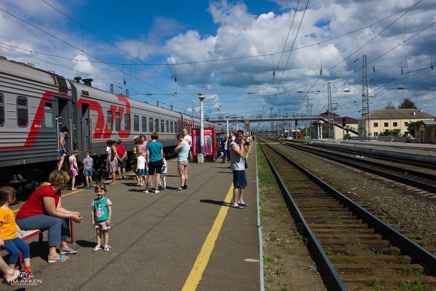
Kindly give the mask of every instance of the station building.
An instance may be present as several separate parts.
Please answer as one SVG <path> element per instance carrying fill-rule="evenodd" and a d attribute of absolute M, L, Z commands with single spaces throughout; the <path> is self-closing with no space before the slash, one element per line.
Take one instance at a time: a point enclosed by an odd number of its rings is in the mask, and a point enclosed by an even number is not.
<path fill-rule="evenodd" d="M 370 128 L 373 137 L 377 137 L 386 130 L 391 130 L 400 129 L 400 136 L 409 135 L 408 127 L 411 122 L 417 122 L 425 120 L 429 121 L 434 120 L 434 116 L 423 111 L 418 109 L 382 109 L 369 112 Z"/>

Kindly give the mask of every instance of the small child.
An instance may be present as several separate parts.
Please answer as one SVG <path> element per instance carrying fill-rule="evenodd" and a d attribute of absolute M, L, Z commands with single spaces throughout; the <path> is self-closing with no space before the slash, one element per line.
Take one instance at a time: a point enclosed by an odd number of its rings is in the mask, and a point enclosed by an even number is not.
<path fill-rule="evenodd" d="M 166 178 L 168 170 L 168 165 L 167 161 L 164 155 L 163 159 L 163 163 L 161 177 L 160 186 L 160 190 L 166 190 L 166 184 L 167 186 L 166 179 Z"/>
<path fill-rule="evenodd" d="M 141 150 L 137 150 L 137 163 L 136 167 L 138 182 L 137 186 L 144 186 L 145 184 L 145 162 L 146 162 Z"/>
<path fill-rule="evenodd" d="M 35 279 L 30 265 L 30 247 L 22 239 L 17 236 L 17 231 L 21 236 L 22 234 L 21 230 L 15 221 L 14 212 L 10 207 L 16 200 L 16 194 L 15 189 L 8 187 L 1 187 L 0 190 L 0 244 L 10 253 L 9 262 L 9 266 L 14 269 L 21 251 L 23 255 L 25 270 L 28 279 Z"/>
<path fill-rule="evenodd" d="M 69 157 L 70 171 L 72 176 L 71 189 L 73 191 L 78 189 L 76 188 L 75 187 L 75 182 L 76 178 L 78 175 L 77 154 L 78 156 L 79 152 L 78 150 L 74 150 L 72 155 Z"/>
<path fill-rule="evenodd" d="M 83 169 L 83 173 L 85 177 L 85 189 L 91 189 L 92 187 L 92 173 L 93 163 L 93 159 L 94 158 L 90 157 L 90 152 L 88 151 L 86 152 L 85 153 L 85 157 L 82 162 L 83 166 L 84 165 Z"/>
<path fill-rule="evenodd" d="M 93 251 L 97 251 L 102 249 L 101 244 L 101 235 L 103 235 L 104 240 L 104 244 L 103 251 L 108 252 L 111 248 L 108 244 L 109 235 L 108 234 L 108 230 L 110 229 L 112 212 L 112 203 L 109 198 L 105 197 L 106 188 L 104 183 L 99 182 L 95 187 L 95 191 L 97 198 L 93 200 L 92 205 L 92 210 L 91 217 L 92 225 L 96 230 L 96 245 Z"/>

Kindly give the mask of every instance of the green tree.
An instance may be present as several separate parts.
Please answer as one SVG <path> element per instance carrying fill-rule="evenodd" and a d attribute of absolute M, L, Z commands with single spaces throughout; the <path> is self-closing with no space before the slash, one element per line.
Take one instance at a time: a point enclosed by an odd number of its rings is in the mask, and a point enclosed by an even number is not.
<path fill-rule="evenodd" d="M 411 136 L 415 137 L 415 134 L 418 127 L 420 123 L 420 121 L 416 121 L 416 122 L 409 121 L 407 129 Z"/>
<path fill-rule="evenodd" d="M 387 106 L 383 108 L 386 109 L 396 109 L 395 105 L 391 102 L 389 102 Z"/>
<path fill-rule="evenodd" d="M 386 129 L 381 133 L 378 135 L 383 136 L 399 136 L 401 132 L 400 129 L 388 130 L 390 129 Z"/>
<path fill-rule="evenodd" d="M 411 99 L 407 98 L 405 98 L 402 103 L 397 107 L 400 109 L 405 109 L 409 108 L 409 109 L 413 108 L 415 109 L 417 108 L 415 104 Z"/>
<path fill-rule="evenodd" d="M 401 132 L 401 130 L 399 129 L 396 129 L 392 130 L 392 135 L 395 136 L 399 136 Z"/>

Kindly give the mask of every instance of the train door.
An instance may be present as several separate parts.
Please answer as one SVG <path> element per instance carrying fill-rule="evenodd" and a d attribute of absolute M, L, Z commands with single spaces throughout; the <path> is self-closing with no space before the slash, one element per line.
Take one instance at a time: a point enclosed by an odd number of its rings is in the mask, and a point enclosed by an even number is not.
<path fill-rule="evenodd" d="M 80 119 L 81 127 L 81 151 L 88 151 L 92 152 L 92 142 L 91 127 L 92 129 L 91 122 L 92 122 L 90 117 L 89 104 L 84 103 L 82 104 L 81 121 Z"/>
<path fill-rule="evenodd" d="M 74 139 L 73 130 L 73 122 L 71 116 L 68 109 L 69 107 L 69 100 L 67 99 L 62 98 L 58 98 L 58 110 L 56 118 L 57 122 L 57 136 L 59 139 L 59 135 L 60 131 L 64 126 L 68 128 L 68 135 L 66 139 L 66 149 L 69 151 L 73 150 L 73 137 Z"/>

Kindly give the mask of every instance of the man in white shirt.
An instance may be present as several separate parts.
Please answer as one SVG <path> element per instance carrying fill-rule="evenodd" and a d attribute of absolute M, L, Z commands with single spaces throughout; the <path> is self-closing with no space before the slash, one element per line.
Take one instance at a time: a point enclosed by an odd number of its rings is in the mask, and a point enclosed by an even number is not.
<path fill-rule="evenodd" d="M 185 139 L 188 143 L 191 148 L 192 146 L 192 138 L 188 133 L 188 131 L 185 127 L 183 130 L 184 141 Z"/>
<path fill-rule="evenodd" d="M 184 128 L 183 131 L 183 135 L 185 142 L 186 140 L 189 146 L 189 160 L 193 159 L 191 157 L 192 138 L 191 135 L 188 134 L 188 132 L 187 128 Z"/>

